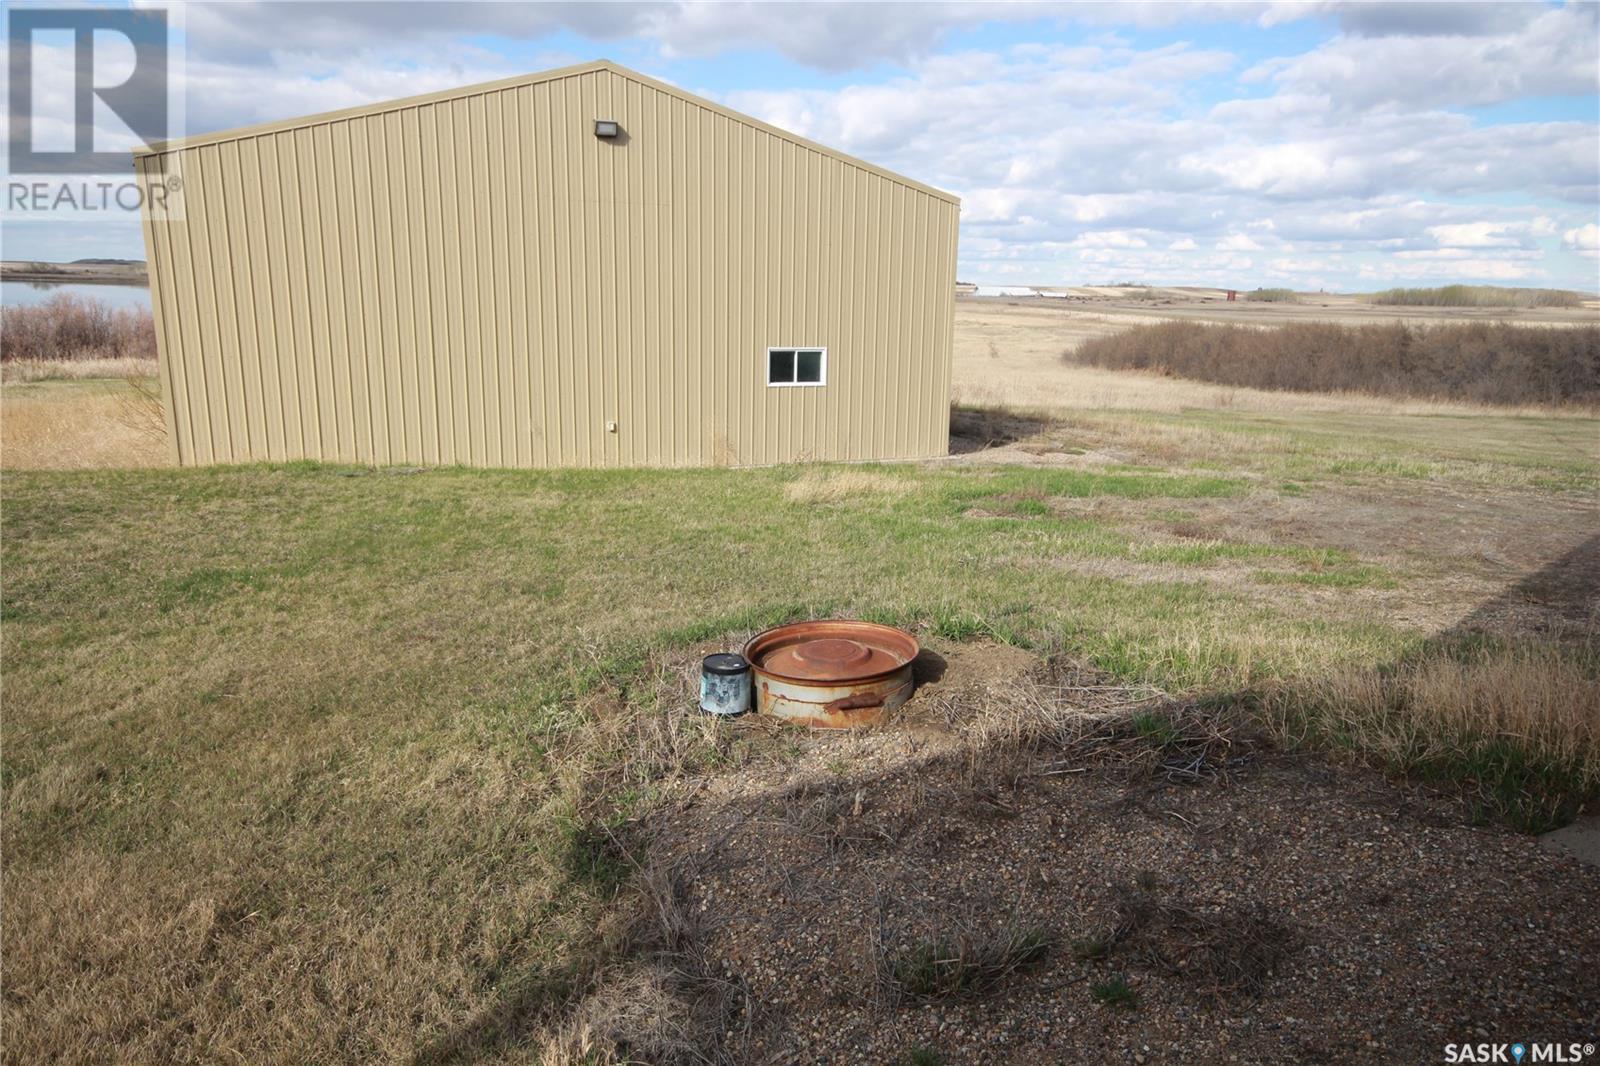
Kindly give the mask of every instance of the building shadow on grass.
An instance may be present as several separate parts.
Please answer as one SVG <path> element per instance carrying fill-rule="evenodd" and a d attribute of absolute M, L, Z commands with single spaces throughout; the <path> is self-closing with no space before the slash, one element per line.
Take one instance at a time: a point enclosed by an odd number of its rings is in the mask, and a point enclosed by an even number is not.
<path fill-rule="evenodd" d="M 1440 634 L 1433 642 L 1445 642 L 1480 636 L 1517 637 L 1548 640 L 1564 645 L 1594 645 L 1600 637 L 1600 533 L 1587 539 L 1542 568 L 1530 574 L 1472 610 L 1449 629 Z"/>
<path fill-rule="evenodd" d="M 953 405 L 950 416 L 949 453 L 953 455 L 966 454 L 1009 445 L 1034 437 L 1053 427 L 1056 423 L 1047 417 L 1000 408 Z"/>

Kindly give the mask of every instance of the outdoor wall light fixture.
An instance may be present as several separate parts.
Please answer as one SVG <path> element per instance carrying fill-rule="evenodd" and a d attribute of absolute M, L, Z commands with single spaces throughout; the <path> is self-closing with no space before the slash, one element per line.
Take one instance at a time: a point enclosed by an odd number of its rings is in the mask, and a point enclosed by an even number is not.
<path fill-rule="evenodd" d="M 615 138 L 619 135 L 620 129 L 618 122 L 614 120 L 596 120 L 594 130 L 596 136 L 600 138 Z"/>

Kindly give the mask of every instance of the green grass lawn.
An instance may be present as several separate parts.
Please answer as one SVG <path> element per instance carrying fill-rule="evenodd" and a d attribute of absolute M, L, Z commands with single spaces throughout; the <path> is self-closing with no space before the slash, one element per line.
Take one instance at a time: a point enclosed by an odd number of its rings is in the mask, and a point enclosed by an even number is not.
<path fill-rule="evenodd" d="M 812 614 L 869 617 L 956 639 L 984 636 L 1090 662 L 1114 678 L 1212 698 L 1401 659 L 1430 636 L 1374 613 L 1366 597 L 1412 580 L 1404 567 L 1311 538 L 1176 542 L 1149 535 L 1148 519 L 1202 503 L 1269 498 L 1291 472 L 1299 495 L 1336 485 L 1349 434 L 1314 424 L 1294 431 L 1295 449 L 1247 448 L 1227 470 L 1204 469 L 1211 452 L 1160 467 L 933 467 L 589 472 L 375 471 L 307 465 L 199 470 L 5 474 L 3 503 L 4 815 L 8 1044 L 71 1056 L 110 1046 L 131 1059 L 233 1051 L 250 1061 L 290 1042 L 311 1059 L 410 1056 L 447 1030 L 514 997 L 559 997 L 597 936 L 622 869 L 595 872 L 583 827 L 648 807 L 660 774 L 628 761 L 604 726 L 617 713 L 667 722 L 662 671 L 694 645 Z M 1594 483 L 1593 460 L 1531 461 L 1518 449 L 1466 453 L 1395 423 L 1406 456 L 1474 483 L 1484 461 L 1553 472 L 1551 492 Z M 714 728 L 691 720 L 676 724 L 689 763 L 718 755 Z M 1263 426 L 1197 415 L 1183 432 L 1255 440 Z M 839 480 L 824 501 L 789 493 L 799 479 Z M 1084 513 L 1072 501 L 1125 502 L 1138 516 Z M 1542 426 L 1517 438 L 1537 452 Z"/>

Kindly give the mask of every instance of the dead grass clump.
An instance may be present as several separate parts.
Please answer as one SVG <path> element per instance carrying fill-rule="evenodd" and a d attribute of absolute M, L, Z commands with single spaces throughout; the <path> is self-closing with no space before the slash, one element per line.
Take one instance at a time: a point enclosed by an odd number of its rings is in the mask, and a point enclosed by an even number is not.
<path fill-rule="evenodd" d="M 911 1002 L 972 998 L 993 989 L 1014 974 L 1027 971 L 1042 962 L 1057 942 L 1055 934 L 1040 927 L 1008 926 L 991 933 L 981 934 L 962 929 L 951 936 L 918 940 L 898 950 L 887 949 L 880 939 L 873 951 L 877 980 L 892 1004 Z"/>
<path fill-rule="evenodd" d="M 1264 328 L 1183 321 L 1160 323 L 1086 341 L 1066 357 L 1073 362 L 1103 368 L 1145 371 L 1231 386 L 1300 392 L 1345 392 L 1493 404 L 1592 405 L 1600 403 L 1600 328 L 1588 326 L 1556 329 L 1481 322 L 1425 326 L 1403 323 L 1350 326 L 1311 322 Z"/>
<path fill-rule="evenodd" d="M 672 989 L 670 976 L 656 966 L 623 970 L 607 978 L 575 1006 L 570 1017 L 559 1023 L 544 1039 L 539 1061 L 547 1066 L 567 1066 L 578 1063 L 606 1066 L 631 1062 L 682 1063 L 703 1061 L 694 1038 L 691 1009 Z"/>
<path fill-rule="evenodd" d="M 1277 968 L 1298 947 L 1299 939 L 1292 929 L 1256 906 L 1202 908 L 1154 895 L 1155 879 L 1149 878 L 1139 885 L 1122 884 L 1115 887 L 1115 917 L 1106 932 L 1078 943 L 1094 947 L 1092 958 L 1122 956 L 1166 975 L 1190 979 L 1215 998 L 1238 994 L 1259 995 Z"/>
<path fill-rule="evenodd" d="M 104 302 L 67 293 L 59 293 L 38 304 L 0 308 L 0 361 L 55 361 L 125 359 L 155 360 L 157 351 L 153 314 L 146 308 L 114 308 Z"/>
<path fill-rule="evenodd" d="M 584 994 L 575 998 L 567 1012 L 546 1029 L 540 1060 L 545 1063 L 732 1063 L 746 1061 L 756 1010 L 743 980 L 722 974 L 703 948 L 700 917 L 690 902 L 687 888 L 694 871 L 657 862 L 644 863 L 621 906 L 614 935 L 602 934 L 611 963 L 598 971 Z"/>
<path fill-rule="evenodd" d="M 872 469 L 851 467 L 831 470 L 808 468 L 784 487 L 784 494 L 790 502 L 806 504 L 822 504 L 837 503 L 864 497 L 899 497 L 909 492 L 914 485 L 906 479 Z"/>
<path fill-rule="evenodd" d="M 1000 766 L 1009 753 L 1069 753 L 1076 763 L 1142 763 L 1175 781 L 1218 775 L 1225 770 L 1237 738 L 1233 724 L 1213 713 L 1182 702 L 1154 687 L 1116 684 L 1085 670 L 1058 670 L 1050 678 L 1025 680 L 1010 688 L 970 702 L 976 709 L 960 722 L 951 722 L 967 742 L 970 750 L 987 762 Z"/>
<path fill-rule="evenodd" d="M 1497 815 L 1530 832 L 1560 825 L 1600 790 L 1600 661 L 1593 652 L 1531 642 L 1508 643 L 1471 641 L 1439 643 L 1389 668 L 1335 672 L 1318 681 L 1276 692 L 1266 702 L 1268 718 L 1288 742 L 1330 741 L 1422 778 L 1466 786 L 1487 814 Z"/>

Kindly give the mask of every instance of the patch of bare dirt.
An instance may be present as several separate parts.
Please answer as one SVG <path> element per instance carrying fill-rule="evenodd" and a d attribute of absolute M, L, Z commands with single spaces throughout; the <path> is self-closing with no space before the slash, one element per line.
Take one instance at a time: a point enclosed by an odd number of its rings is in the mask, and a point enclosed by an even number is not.
<path fill-rule="evenodd" d="M 1456 804 L 1406 790 L 1370 773 L 1282 755 L 1257 739 L 1149 692 L 1119 692 L 999 645 L 938 645 L 920 668 L 924 685 L 899 718 L 859 734 L 773 732 L 771 740 L 799 749 L 791 759 L 760 760 L 684 782 L 658 825 L 648 869 L 675 886 L 666 927 L 695 932 L 672 952 L 695 960 L 693 987 L 713 988 L 719 1029 L 707 1059 L 744 1062 L 888 1062 L 922 1047 L 948 1062 L 1129 1061 L 1435 1061 L 1448 1041 L 1592 1039 L 1599 1010 L 1600 872 L 1507 831 L 1469 827 Z"/>

